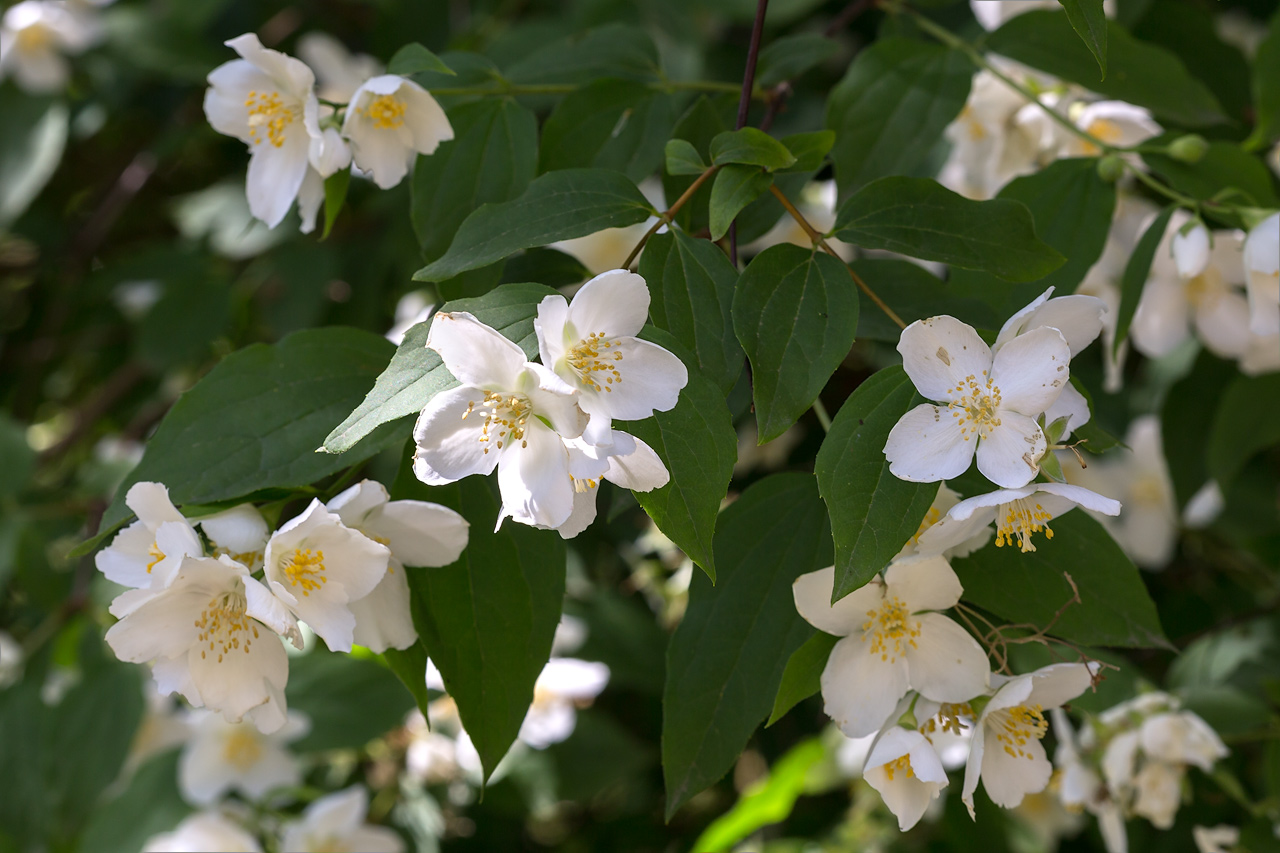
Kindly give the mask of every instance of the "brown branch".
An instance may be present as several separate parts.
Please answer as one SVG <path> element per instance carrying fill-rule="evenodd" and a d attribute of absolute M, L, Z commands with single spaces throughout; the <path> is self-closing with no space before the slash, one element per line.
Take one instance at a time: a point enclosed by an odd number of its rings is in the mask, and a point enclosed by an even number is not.
<path fill-rule="evenodd" d="M 823 35 L 830 38 L 847 27 L 857 18 L 866 11 L 876 5 L 877 0 L 853 0 L 823 29 Z"/>
<path fill-rule="evenodd" d="M 767 10 L 768 0 L 758 0 L 755 16 L 753 23 L 747 59 L 744 73 L 735 129 L 742 129 L 746 124 L 754 82 L 764 21 Z M 736 269 L 738 263 L 736 221 L 736 216 L 734 221 L 730 223 L 729 235 L 730 245 L 730 259 Z"/>
<path fill-rule="evenodd" d="M 664 212 L 660 216 L 658 221 L 644 234 L 625 260 L 621 268 L 628 269 L 651 237 L 664 225 L 671 225 L 674 216 L 719 167 L 712 165 L 700 174 L 676 201 Z"/>

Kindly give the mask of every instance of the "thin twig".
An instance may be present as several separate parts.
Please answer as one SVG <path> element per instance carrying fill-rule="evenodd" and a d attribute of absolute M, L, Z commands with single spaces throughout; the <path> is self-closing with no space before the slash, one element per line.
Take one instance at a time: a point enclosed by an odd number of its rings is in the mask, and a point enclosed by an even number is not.
<path fill-rule="evenodd" d="M 747 59 L 743 77 L 735 129 L 741 129 L 746 125 L 757 64 L 764 20 L 767 12 L 768 0 L 758 0 L 755 16 L 753 23 Z M 730 260 L 736 269 L 738 261 L 736 225 L 736 216 L 729 229 L 730 249 Z"/>
<path fill-rule="evenodd" d="M 823 36 L 831 37 L 848 27 L 853 21 L 870 8 L 876 5 L 877 0 L 853 0 L 823 29 Z"/>
<path fill-rule="evenodd" d="M 621 267 L 623 269 L 629 269 L 632 263 L 651 237 L 664 225 L 670 225 L 675 215 L 702 185 L 717 171 L 718 167 L 713 165 L 700 174 L 676 201 L 668 208 L 642 237 L 630 253 Z"/>

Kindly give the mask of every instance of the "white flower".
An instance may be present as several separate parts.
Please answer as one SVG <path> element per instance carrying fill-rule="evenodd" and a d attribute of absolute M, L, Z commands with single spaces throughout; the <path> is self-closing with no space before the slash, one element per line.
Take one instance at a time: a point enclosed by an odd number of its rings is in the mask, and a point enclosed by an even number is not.
<path fill-rule="evenodd" d="M 333 850 L 351 850 L 366 853 L 401 853 L 404 849 L 403 840 L 392 830 L 364 823 L 368 808 L 368 794 L 362 786 L 354 786 L 343 791 L 320 798 L 306 807 L 301 820 L 286 822 L 282 829 L 281 850 L 287 853 L 322 853 Z"/>
<path fill-rule="evenodd" d="M 1035 418 L 1055 403 L 1069 378 L 1070 349 L 1062 333 L 1051 327 L 1038 327 L 1007 342 L 995 356 L 973 328 L 949 316 L 940 316 L 914 322 L 903 331 L 898 346 L 906 373 L 925 398 L 948 402 L 944 405 L 923 404 L 906 413 L 892 429 L 884 449 L 892 473 L 901 479 L 920 483 L 951 479 L 965 472 L 976 453 L 979 470 L 991 481 L 1005 488 L 1019 488 L 1035 478 L 1048 443 Z"/>
<path fill-rule="evenodd" d="M 584 438 L 566 440 L 570 461 L 570 476 L 574 490 L 574 502 L 573 511 L 567 520 L 556 529 L 566 539 L 575 537 L 594 521 L 596 514 L 596 498 L 599 482 L 603 479 L 633 491 L 646 492 L 666 485 L 669 480 L 669 473 L 655 451 L 640 439 L 618 430 L 612 430 L 608 445 L 598 446 L 588 444 Z"/>
<path fill-rule="evenodd" d="M 921 548 L 920 540 L 925 533 L 943 521 L 945 516 L 961 499 L 958 493 L 942 483 L 934 500 L 921 522 L 916 532 L 895 557 L 895 560 L 916 555 L 932 556 L 939 553 L 949 560 L 967 556 L 990 541 L 991 533 L 989 529 L 979 529 L 968 539 L 958 539 L 938 551 L 927 552 Z"/>
<path fill-rule="evenodd" d="M 285 722 L 284 688 L 288 672 L 287 656 L 277 634 L 288 637 L 299 647 L 302 641 L 296 623 L 283 604 L 241 565 L 224 556 L 216 559 L 185 557 L 168 587 L 160 590 L 129 590 L 118 597 L 109 610 L 121 619 L 106 632 L 106 640 L 120 660 L 137 663 L 155 661 L 153 672 L 160 690 L 165 693 L 180 692 L 194 706 L 220 711 L 227 720 L 237 722 L 252 711 L 255 724 L 266 733 L 280 728 Z"/>
<path fill-rule="evenodd" d="M 435 567 L 448 565 L 456 561 L 467 544 L 469 525 L 457 512 L 438 504 L 412 500 L 390 501 L 387 491 L 380 483 L 364 479 L 331 499 L 326 508 L 338 515 L 343 524 L 386 546 L 391 551 L 386 573 L 370 593 L 349 603 L 349 607 L 355 618 L 354 642 L 379 653 L 389 648 L 405 649 L 418 639 L 410 611 L 410 597 L 405 566 Z"/>
<path fill-rule="evenodd" d="M 1130 780 L 1133 796 L 1130 810 L 1133 814 L 1147 819 L 1158 829 L 1168 829 L 1172 827 L 1178 809 L 1181 803 L 1183 778 L 1185 774 L 1185 766 L 1157 760 L 1143 762 L 1141 769 Z"/>
<path fill-rule="evenodd" d="M 1212 827 L 1193 826 L 1192 831 L 1193 839 L 1199 853 L 1230 853 L 1240 841 L 1240 831 L 1238 827 L 1223 824 Z"/>
<path fill-rule="evenodd" d="M 1175 266 L 1180 277 L 1186 279 L 1193 278 L 1201 273 L 1208 265 L 1210 258 L 1211 240 L 1209 231 L 1201 221 L 1193 220 L 1175 232 L 1171 244 L 1171 250 Z"/>
<path fill-rule="evenodd" d="M 297 760 L 284 745 L 305 735 L 309 728 L 308 720 L 294 712 L 289 712 L 284 726 L 267 736 L 253 726 L 245 723 L 231 723 L 214 714 L 195 711 L 192 715 L 192 736 L 182 750 L 178 768 L 178 782 L 184 798 L 195 805 L 206 806 L 214 804 L 234 788 L 253 800 L 260 799 L 274 788 L 297 785 L 302 781 L 302 770 Z"/>
<path fill-rule="evenodd" d="M 1142 749 L 1147 756 L 1168 762 L 1193 765 L 1206 772 L 1210 771 L 1214 763 L 1228 754 L 1228 750 L 1217 734 L 1202 718 L 1190 711 L 1168 711 L 1147 717 L 1140 731 Z"/>
<path fill-rule="evenodd" d="M 614 270 L 600 274 L 582 286 L 569 304 L 562 295 L 548 296 L 541 301 L 534 323 L 542 362 L 572 387 L 579 389 L 578 405 L 590 418 L 582 436 L 589 444 L 604 445 L 609 441 L 612 419 L 637 420 L 674 407 L 689 375 L 680 359 L 662 347 L 635 337 L 647 319 L 650 300 L 649 290 L 642 276 L 623 270 Z"/>
<path fill-rule="evenodd" d="M 1070 810 L 1086 809 L 1097 818 L 1100 832 L 1108 853 L 1127 853 L 1127 838 L 1124 814 L 1101 778 L 1093 768 L 1082 760 L 1074 732 L 1064 712 L 1059 707 L 1050 711 L 1055 735 L 1058 743 L 1054 761 L 1060 774 L 1058 782 L 1058 795 L 1063 805 Z"/>
<path fill-rule="evenodd" d="M 1154 120 L 1149 110 L 1121 101 L 1096 101 L 1071 111 L 1073 120 L 1079 128 L 1104 143 L 1121 148 L 1134 146 L 1161 133 L 1163 129 Z M 1098 156 L 1103 152 L 1097 145 L 1074 134 L 1064 135 L 1059 156 Z"/>
<path fill-rule="evenodd" d="M 316 498 L 303 513 L 292 519 L 273 534 L 266 546 L 264 563 L 265 577 L 272 590 L 297 617 L 307 623 L 332 651 L 351 651 L 356 620 L 348 604 L 369 595 L 387 573 L 390 553 L 387 547 L 344 525 L 339 516 L 328 511 Z"/>
<path fill-rule="evenodd" d="M 590 702 L 602 692 L 609 680 L 610 670 L 605 664 L 568 658 L 554 658 L 549 660 L 535 682 L 533 701 L 520 728 L 518 736 L 521 741 L 536 749 L 542 749 L 568 738 L 576 726 L 576 705 Z"/>
<path fill-rule="evenodd" d="M 208 811 L 193 814 L 184 819 L 173 831 L 153 836 L 145 842 L 142 853 L 203 853 L 207 851 L 223 851 L 227 853 L 261 853 L 262 849 L 256 838 L 239 825 L 218 811 Z"/>
<path fill-rule="evenodd" d="M 121 774 L 122 778 L 130 778 L 135 770 L 152 757 L 184 743 L 190 738 L 191 732 L 187 713 L 178 713 L 178 704 L 172 697 L 160 691 L 153 678 L 147 678 L 143 686 L 146 708 L 141 722 L 132 739 Z"/>
<path fill-rule="evenodd" d="M 1246 288 L 1250 313 L 1250 332 L 1261 337 L 1273 337 L 1280 334 L 1280 212 L 1271 214 L 1249 232 L 1243 247 L 1244 263 L 1247 275 Z"/>
<path fill-rule="evenodd" d="M 118 533 L 107 546 L 94 557 L 97 568 L 111 581 L 132 588 L 164 587 L 173 576 L 185 556 L 204 556 L 203 546 L 196 532 L 169 500 L 167 488 L 162 484 L 151 482 L 134 483 L 125 496 L 126 505 L 139 519 Z"/>
<path fill-rule="evenodd" d="M 917 548 L 920 554 L 941 553 L 980 534 L 995 520 L 996 524 L 996 547 L 1017 545 L 1023 553 L 1036 550 L 1031 534 L 1043 531 L 1047 539 L 1053 536 L 1049 521 L 1078 506 L 1109 516 L 1119 515 L 1122 507 L 1118 502 L 1078 486 L 1054 483 L 1042 484 L 1037 483 L 1010 490 L 1000 490 L 961 501 L 951 508 L 943 519 L 921 534 Z"/>
<path fill-rule="evenodd" d="M 955 606 L 963 590 L 951 567 L 940 557 L 894 563 L 883 576 L 830 605 L 834 581 L 834 567 L 802 575 L 793 583 L 793 595 L 800 615 L 820 630 L 843 638 L 834 646 L 821 678 L 824 709 L 848 737 L 860 737 L 879 730 L 909 688 L 936 702 L 964 702 L 986 690 L 989 668 L 982 647 L 958 625 L 937 611 Z"/>
<path fill-rule="evenodd" d="M 211 544 L 211 556 L 227 555 L 253 572 L 262 567 L 265 547 L 269 537 L 269 529 L 261 513 L 251 504 L 242 504 L 224 511 L 197 519 L 194 524 L 201 528 Z"/>
<path fill-rule="evenodd" d="M 1008 20 L 1029 11 L 1041 9 L 1054 9 L 1061 8 L 1055 0 L 986 0 L 970 0 L 969 5 L 974 16 L 985 30 L 995 30 Z"/>
<path fill-rule="evenodd" d="M 314 75 L 304 62 L 263 47 L 256 36 L 250 33 L 225 42 L 243 57 L 220 65 L 207 76 L 210 86 L 205 95 L 204 108 L 207 119 L 216 131 L 247 142 L 251 154 L 246 183 L 246 193 L 252 214 L 272 228 L 281 222 L 302 187 L 313 146 L 318 150 L 324 143 L 318 120 L 318 102 L 313 90 Z"/>
<path fill-rule="evenodd" d="M 383 73 L 384 67 L 378 59 L 365 54 L 352 54 L 338 39 L 324 32 L 312 31 L 301 36 L 297 43 L 297 51 L 302 60 L 313 70 L 317 81 L 318 98 L 337 103 L 348 103 L 360 85 L 370 78 Z"/>
<path fill-rule="evenodd" d="M 993 803 L 1006 808 L 1016 807 L 1026 794 L 1041 791 L 1047 786 L 1052 772 L 1052 767 L 1040 742 L 1049 727 L 1043 712 L 1058 707 L 1079 695 L 1091 685 L 1095 664 L 1067 663 L 1049 665 L 1030 673 L 1005 680 L 986 704 L 979 715 L 965 774 L 962 799 L 973 816 L 973 796 L 980 778 Z"/>
<path fill-rule="evenodd" d="M 304 179 L 298 191 L 297 201 L 301 233 L 308 234 L 314 231 L 320 209 L 325 197 L 324 182 L 325 178 L 350 166 L 352 158 L 352 151 L 335 127 L 325 126 L 311 143 L 308 165 Z M 320 112 L 321 117 L 330 108 L 324 107 Z"/>
<path fill-rule="evenodd" d="M 1102 329 L 1108 309 L 1104 300 L 1080 293 L 1050 299 L 1053 291 L 1052 287 L 1011 317 L 1002 327 L 992 348 L 994 354 L 1017 337 L 1042 327 L 1054 328 L 1061 333 L 1070 350 L 1070 357 L 1074 358 L 1097 338 Z M 1068 418 L 1063 437 L 1088 422 L 1090 415 L 1087 400 L 1074 386 L 1067 382 L 1062 388 L 1060 397 L 1044 412 L 1047 425 L 1063 417 Z"/>
<path fill-rule="evenodd" d="M 408 331 L 413 327 L 429 319 L 434 312 L 435 306 L 428 291 L 424 290 L 415 290 L 404 295 L 398 301 L 394 312 L 395 322 L 384 336 L 397 347 L 402 343 Z"/>
<path fill-rule="evenodd" d="M 396 75 L 381 75 L 365 81 L 353 94 L 343 122 L 342 134 L 350 141 L 356 166 L 371 173 L 376 184 L 384 190 L 401 182 L 417 154 L 430 155 L 441 142 L 453 139 L 453 130 L 442 108 L 428 92 L 412 80 Z"/>
<path fill-rule="evenodd" d="M 20 88 L 32 95 L 57 93 L 66 86 L 70 76 L 70 67 L 63 54 L 77 54 L 92 45 L 99 35 L 98 29 L 76 14 L 64 4 L 47 0 L 25 0 L 8 8 L 0 21 L 0 80 L 12 74 Z"/>
<path fill-rule="evenodd" d="M 948 785 L 948 777 L 931 742 L 921 732 L 894 725 L 887 729 L 875 743 L 864 764 L 862 774 L 867 783 L 879 792 L 889 810 L 897 817 L 900 830 L 906 831 L 917 823 L 933 800 L 937 798 L 940 790 Z"/>
<path fill-rule="evenodd" d="M 455 738 L 440 732 L 440 720 L 433 715 L 434 728 L 429 728 L 426 719 L 420 710 L 413 709 L 406 720 L 405 728 L 411 738 L 405 753 L 405 768 L 409 776 L 425 784 L 437 784 L 450 781 L 457 777 L 460 769 L 457 758 Z"/>
<path fill-rule="evenodd" d="M 1206 347 L 1221 357 L 1235 359 L 1240 357 L 1245 349 L 1249 324 L 1249 307 L 1244 292 L 1244 266 L 1242 260 L 1242 235 L 1235 231 L 1215 231 L 1211 233 L 1212 249 L 1203 255 L 1190 244 L 1184 242 L 1178 256 L 1173 253 L 1174 238 L 1188 218 L 1180 213 L 1174 216 L 1158 247 L 1133 320 L 1131 335 L 1135 348 L 1152 359 L 1164 356 L 1191 337 L 1192 328 Z M 1178 274 L 1179 262 L 1188 269 L 1196 269 L 1192 264 L 1201 262 L 1202 266 L 1190 278 Z"/>
<path fill-rule="evenodd" d="M 1120 546 L 1140 566 L 1150 569 L 1161 568 L 1172 559 L 1177 539 L 1177 512 L 1168 468 L 1163 455 L 1159 419 L 1155 416 L 1143 416 L 1132 421 L 1124 439 L 1129 448 L 1120 448 L 1091 462 L 1086 470 L 1073 465 L 1065 468 L 1070 482 L 1103 495 L 1113 496 L 1121 501 L 1123 508 L 1117 518 L 1095 515 Z"/>
<path fill-rule="evenodd" d="M 422 411 L 414 430 L 415 443 L 414 474 L 429 486 L 450 483 L 470 475 L 491 473 L 496 466 L 503 507 L 498 519 L 508 515 L 519 523 L 555 528 L 566 522 L 574 506 L 568 452 L 562 439 L 580 436 L 585 418 L 576 406 L 577 391 L 544 366 L 528 362 L 519 347 L 466 312 L 436 314 L 426 345 L 440 354 L 446 367 L 463 385 L 437 394 Z"/>
<path fill-rule="evenodd" d="M 24 666 L 24 657 L 22 647 L 9 632 L 0 630 L 0 689 L 4 689 L 21 680 Z"/>

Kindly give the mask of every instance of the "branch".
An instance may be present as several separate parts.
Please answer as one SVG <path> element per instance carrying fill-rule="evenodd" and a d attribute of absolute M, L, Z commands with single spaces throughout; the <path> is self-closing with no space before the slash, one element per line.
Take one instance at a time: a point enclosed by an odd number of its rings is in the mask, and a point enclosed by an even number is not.
<path fill-rule="evenodd" d="M 747 59 L 743 78 L 735 129 L 741 129 L 745 126 L 748 115 L 764 21 L 767 10 L 768 0 L 758 0 L 757 7 L 752 29 Z M 736 218 L 730 225 L 729 235 L 730 241 L 730 260 L 736 269 L 738 261 L 736 225 Z"/>
<path fill-rule="evenodd" d="M 648 241 L 658 230 L 662 226 L 671 224 L 674 216 L 704 183 L 718 170 L 718 166 L 713 165 L 699 175 L 678 199 L 664 212 L 660 216 L 658 221 L 644 234 L 625 260 L 621 268 L 628 269 Z"/>

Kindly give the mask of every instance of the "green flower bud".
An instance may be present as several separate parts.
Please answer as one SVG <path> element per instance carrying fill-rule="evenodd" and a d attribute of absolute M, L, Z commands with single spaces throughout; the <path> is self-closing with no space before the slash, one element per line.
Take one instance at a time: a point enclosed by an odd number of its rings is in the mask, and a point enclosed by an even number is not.
<path fill-rule="evenodd" d="M 1208 143 L 1205 138 L 1197 134 L 1189 134 L 1174 140 L 1168 147 L 1168 155 L 1178 161 L 1189 164 L 1194 164 L 1203 158 L 1208 149 Z"/>
<path fill-rule="evenodd" d="M 1100 178 L 1108 183 L 1113 183 L 1119 179 L 1123 174 L 1125 167 L 1123 160 L 1117 155 L 1112 154 L 1100 158 L 1097 165 L 1097 171 Z"/>

